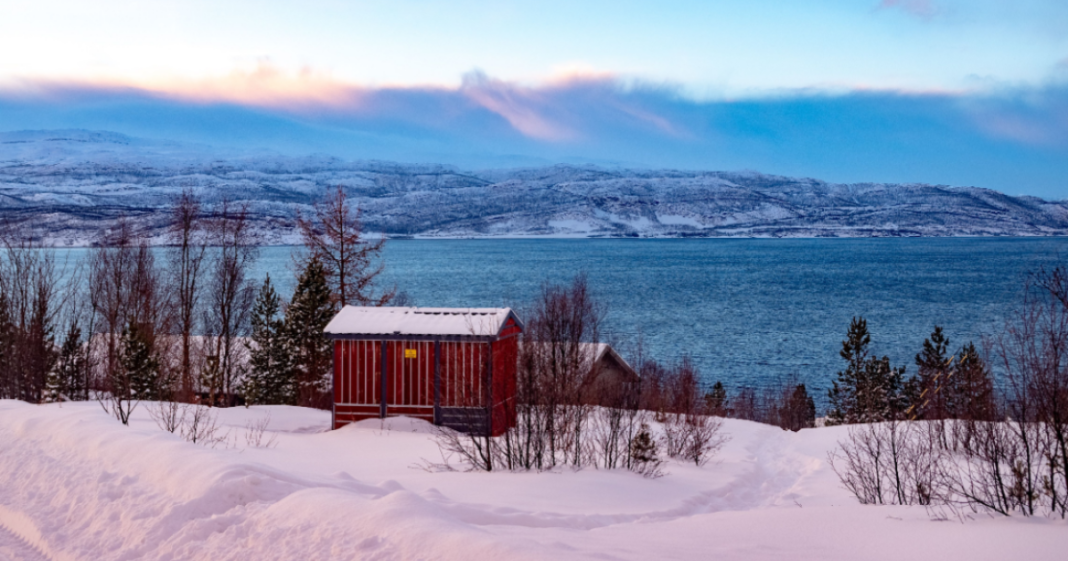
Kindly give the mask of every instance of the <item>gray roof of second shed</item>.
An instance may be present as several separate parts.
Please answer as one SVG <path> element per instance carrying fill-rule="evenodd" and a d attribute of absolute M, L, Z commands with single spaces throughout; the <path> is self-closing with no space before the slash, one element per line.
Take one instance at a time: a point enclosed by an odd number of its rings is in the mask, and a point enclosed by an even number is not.
<path fill-rule="evenodd" d="M 511 316 L 522 329 L 522 324 L 510 308 L 434 308 L 345 306 L 328 324 L 324 330 L 325 335 L 350 336 L 414 336 L 423 337 L 434 336 L 487 338 L 498 335 Z"/>

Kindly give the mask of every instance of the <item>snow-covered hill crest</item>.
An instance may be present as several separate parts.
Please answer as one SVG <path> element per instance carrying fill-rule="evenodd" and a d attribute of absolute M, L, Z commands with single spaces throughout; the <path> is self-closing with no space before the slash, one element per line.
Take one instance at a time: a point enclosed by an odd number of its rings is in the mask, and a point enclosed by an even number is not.
<path fill-rule="evenodd" d="M 723 429 L 731 439 L 708 465 L 669 461 L 665 477 L 649 479 L 625 470 L 557 468 L 547 472 L 465 472 L 425 468 L 441 457 L 427 422 L 402 417 L 364 421 L 330 432 L 330 412 L 283 406 L 237 407 L 215 411 L 225 441 L 210 449 L 159 429 L 149 416 L 150 403 L 141 404 L 126 427 L 91 402 L 38 405 L 0 400 L 0 559 L 54 560 L 299 559 L 451 560 L 492 559 L 595 559 L 636 560 L 658 559 L 943 560 L 1063 559 L 1068 537 L 1063 519 L 979 516 L 958 523 L 932 520 L 932 512 L 920 506 L 861 505 L 841 486 L 826 457 L 848 433 L 846 427 L 806 429 L 796 433 L 737 419 L 725 419 Z M 253 422 L 263 422 L 274 445 L 256 446 L 244 436 Z"/>
<path fill-rule="evenodd" d="M 344 160 L 327 156 L 288 157 L 275 154 L 218 150 L 203 146 L 136 139 L 113 133 L 86 131 L 27 131 L 0 134 L 0 219 L 29 224 L 38 235 L 58 244 L 90 243 L 103 226 L 123 215 L 158 233 L 166 222 L 166 208 L 181 189 L 192 188 L 210 203 L 224 198 L 248 204 L 257 229 L 266 243 L 283 243 L 292 239 L 294 214 L 317 200 L 326 190 L 341 185 L 360 204 L 367 230 L 391 236 L 448 237 L 535 236 L 599 237 L 603 236 L 730 237 L 1067 235 L 1068 203 L 1005 195 L 991 190 L 916 184 L 842 184 L 753 173 L 618 169 L 566 165 L 510 170 L 464 171 L 449 166 Z"/>

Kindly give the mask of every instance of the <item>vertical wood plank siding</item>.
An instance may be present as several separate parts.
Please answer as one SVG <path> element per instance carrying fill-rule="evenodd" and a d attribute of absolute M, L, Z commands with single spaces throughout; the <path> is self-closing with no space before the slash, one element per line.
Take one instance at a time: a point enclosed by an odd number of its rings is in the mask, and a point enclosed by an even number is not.
<path fill-rule="evenodd" d="M 496 341 L 491 342 L 475 341 L 394 341 L 339 339 L 334 340 L 334 428 L 365 419 L 404 415 L 447 424 L 449 419 L 476 418 L 488 420 L 491 434 L 500 434 L 515 424 L 515 393 L 519 327 L 510 318 Z M 415 353 L 414 357 L 406 357 L 406 351 Z"/>
<path fill-rule="evenodd" d="M 336 340 L 335 344 L 334 409 L 334 423 L 336 428 L 348 423 L 369 418 L 376 418 L 380 416 L 380 399 L 376 397 L 379 389 L 381 342 L 356 340 Z"/>

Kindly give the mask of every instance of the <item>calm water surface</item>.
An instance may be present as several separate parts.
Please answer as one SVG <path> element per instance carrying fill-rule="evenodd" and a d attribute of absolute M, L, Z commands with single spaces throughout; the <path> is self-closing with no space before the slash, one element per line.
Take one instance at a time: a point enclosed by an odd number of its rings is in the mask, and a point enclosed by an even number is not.
<path fill-rule="evenodd" d="M 929 239 L 641 240 L 398 240 L 386 244 L 383 282 L 407 293 L 416 305 L 452 307 L 511 306 L 523 313 L 545 282 L 568 282 L 576 273 L 587 272 L 592 292 L 608 307 L 604 335 L 629 357 L 641 338 L 648 355 L 667 362 L 691 356 L 709 385 L 719 379 L 730 387 L 766 385 L 795 374 L 821 396 L 842 364 L 838 352 L 852 316 L 867 317 L 875 351 L 914 372 L 913 358 L 935 323 L 944 327 L 954 346 L 995 334 L 1021 298 L 1021 288 L 1027 272 L 1068 259 L 1068 239 L 987 238 Z M 268 271 L 282 294 L 289 296 L 294 284 L 292 247 L 263 247 L 253 274 L 258 283 Z M 60 250 L 77 259 L 86 250 Z"/>
<path fill-rule="evenodd" d="M 1068 239 L 970 238 L 965 239 L 613 240 L 394 240 L 386 245 L 384 281 L 407 292 L 418 306 L 510 306 L 521 310 L 534 298 L 543 282 L 566 282 L 578 272 L 587 272 L 592 291 L 608 306 L 605 331 L 626 356 L 640 336 L 649 354 L 669 362 L 690 355 L 709 384 L 719 379 L 730 386 L 766 384 L 794 374 L 816 389 L 826 389 L 842 361 L 837 355 L 852 315 L 867 317 L 875 351 L 914 372 L 913 357 L 935 324 L 944 326 L 954 346 L 995 333 L 1018 300 L 1026 273 L 1068 256 Z M 260 273 L 269 271 L 289 289 L 292 285 L 290 247 L 265 248 L 259 262 Z"/>

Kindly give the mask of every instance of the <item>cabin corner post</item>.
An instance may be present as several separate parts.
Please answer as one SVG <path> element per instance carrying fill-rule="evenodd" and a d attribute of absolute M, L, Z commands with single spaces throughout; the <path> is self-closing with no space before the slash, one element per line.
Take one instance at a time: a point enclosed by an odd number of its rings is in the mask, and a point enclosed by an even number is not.
<path fill-rule="evenodd" d="M 441 424 L 441 403 L 440 392 L 441 388 L 440 367 L 440 362 L 441 346 L 440 341 L 434 341 L 434 403 L 433 422 L 436 426 Z"/>
<path fill-rule="evenodd" d="M 339 342 L 338 340 L 331 340 L 333 347 L 333 353 L 331 353 L 331 362 L 332 378 L 333 382 L 330 394 L 331 396 L 331 431 L 339 428 L 337 424 L 336 406 L 337 400 L 337 388 L 340 382 L 341 374 L 338 370 L 338 362 L 337 358 Z"/>
<path fill-rule="evenodd" d="M 388 342 L 385 340 L 381 340 L 381 359 L 380 386 L 381 390 L 380 395 L 380 417 L 385 418 L 387 414 L 387 357 L 388 359 L 387 348 Z"/>
<path fill-rule="evenodd" d="M 486 435 L 491 436 L 495 433 L 493 424 L 494 394 L 492 385 L 493 383 L 493 348 L 494 342 L 491 341 L 486 344 L 487 350 L 487 355 L 485 375 L 484 391 L 486 407 Z"/>

